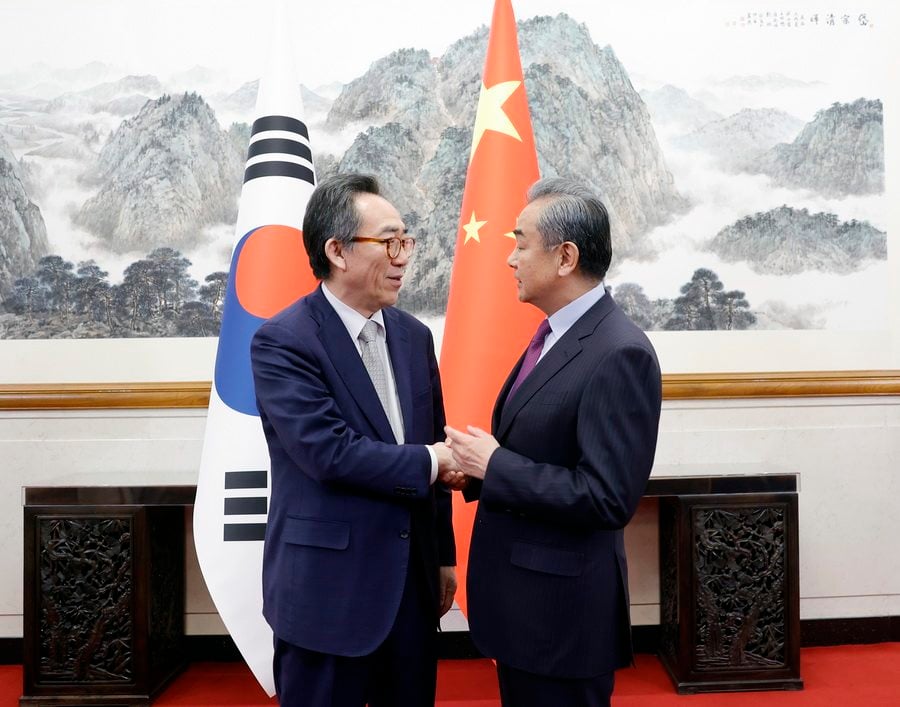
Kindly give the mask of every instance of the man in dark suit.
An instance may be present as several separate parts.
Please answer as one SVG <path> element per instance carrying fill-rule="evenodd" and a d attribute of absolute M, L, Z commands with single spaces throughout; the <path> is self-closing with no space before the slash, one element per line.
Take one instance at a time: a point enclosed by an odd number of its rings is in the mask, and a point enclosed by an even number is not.
<path fill-rule="evenodd" d="M 252 341 L 252 360 L 258 406 L 271 458 L 272 487 L 263 563 L 264 614 L 275 634 L 274 676 L 282 707 L 421 707 L 434 704 L 436 668 L 436 631 L 439 618 L 450 607 L 456 588 L 450 493 L 441 482 L 452 484 L 463 475 L 451 470 L 452 455 L 441 441 L 445 414 L 431 332 L 413 317 L 394 308 L 414 243 L 397 211 L 380 193 L 374 177 L 341 174 L 320 184 L 310 198 L 303 224 L 304 244 L 320 287 L 263 324 Z"/>
<path fill-rule="evenodd" d="M 616 669 L 631 663 L 629 608 L 623 529 L 635 511 L 652 468 L 661 404 L 661 375 L 652 344 L 618 307 L 602 284 L 612 256 L 607 209 L 590 191 L 565 179 L 546 179 L 533 185 L 515 230 L 516 244 L 508 260 L 518 282 L 519 299 L 538 307 L 548 316 L 500 392 L 493 414 L 492 435 L 471 426 L 466 433 L 446 427 L 455 460 L 471 479 L 465 496 L 480 498 L 470 548 L 467 589 L 470 629 L 473 642 L 485 655 L 496 658 L 503 706 L 508 707 L 584 707 L 609 704 Z"/>

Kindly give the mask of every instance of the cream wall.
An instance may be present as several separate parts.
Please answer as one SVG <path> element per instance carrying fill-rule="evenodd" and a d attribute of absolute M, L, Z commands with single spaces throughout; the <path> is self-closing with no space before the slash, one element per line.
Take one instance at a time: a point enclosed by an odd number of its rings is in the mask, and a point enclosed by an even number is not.
<path fill-rule="evenodd" d="M 896 398 L 832 398 L 814 399 L 667 402 L 664 406 L 657 462 L 669 472 L 689 473 L 699 464 L 721 464 L 724 470 L 737 464 L 758 463 L 800 474 L 800 561 L 801 619 L 900 616 L 900 453 L 900 401 Z M 0 628 L 0 637 L 22 636 L 22 486 L 83 484 L 88 477 L 96 483 L 118 484 L 126 473 L 130 483 L 195 483 L 206 410 L 149 410 L 52 412 L 0 411 Z M 627 530 L 633 619 L 636 624 L 658 623 L 656 502 L 645 501 Z M 188 537 L 186 629 L 189 634 L 205 635 L 225 632 L 203 584 Z"/>

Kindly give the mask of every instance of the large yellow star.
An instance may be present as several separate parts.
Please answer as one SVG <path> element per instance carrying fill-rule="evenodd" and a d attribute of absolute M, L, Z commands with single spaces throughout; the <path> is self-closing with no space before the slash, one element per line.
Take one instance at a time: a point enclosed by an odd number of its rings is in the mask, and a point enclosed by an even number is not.
<path fill-rule="evenodd" d="M 469 223 L 463 225 L 463 228 L 466 234 L 464 242 L 464 245 L 473 239 L 480 243 L 479 231 L 481 227 L 487 223 L 486 221 L 477 221 L 473 210 Z"/>
<path fill-rule="evenodd" d="M 485 132 L 491 130 L 511 136 L 521 142 L 521 138 L 512 122 L 503 110 L 502 106 L 520 85 L 521 81 L 509 81 L 496 84 L 489 89 L 482 83 L 476 115 L 472 145 L 470 155 L 471 160 Z"/>

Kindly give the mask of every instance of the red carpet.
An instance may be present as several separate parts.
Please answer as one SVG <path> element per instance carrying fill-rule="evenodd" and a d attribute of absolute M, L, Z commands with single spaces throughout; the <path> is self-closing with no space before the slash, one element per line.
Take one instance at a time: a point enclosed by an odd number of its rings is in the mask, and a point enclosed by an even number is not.
<path fill-rule="evenodd" d="M 677 696 L 659 662 L 652 656 L 638 655 L 636 668 L 618 671 L 613 703 L 615 707 L 775 707 L 784 705 L 801 707 L 900 707 L 900 642 L 869 645 L 814 648 L 803 649 L 801 656 L 805 690 L 797 692 L 736 693 L 687 696 Z M 155 703 L 153 707 L 257 707 L 277 704 L 275 700 L 268 700 L 243 665 L 234 663 L 202 663 L 193 665 L 172 684 Z M 442 661 L 439 669 L 437 707 L 500 707 L 493 664 L 485 660 L 471 661 Z M 0 666 L 0 707 L 16 706 L 21 690 L 21 666 Z"/>

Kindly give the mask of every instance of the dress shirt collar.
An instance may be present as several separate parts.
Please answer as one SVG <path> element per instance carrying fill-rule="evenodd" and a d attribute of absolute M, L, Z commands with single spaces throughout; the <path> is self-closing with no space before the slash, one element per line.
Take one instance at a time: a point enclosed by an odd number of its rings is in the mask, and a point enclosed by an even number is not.
<path fill-rule="evenodd" d="M 357 311 L 343 302 L 328 289 L 327 285 L 323 282 L 321 286 L 325 298 L 334 309 L 344 324 L 353 341 L 356 342 L 365 324 L 369 320 Z M 381 332 L 385 332 L 383 313 L 381 309 L 372 315 L 371 320 L 378 324 Z"/>
<path fill-rule="evenodd" d="M 585 293 L 560 309 L 548 318 L 554 340 L 561 338 L 569 328 L 606 294 L 604 282 L 602 280 L 598 285 Z"/>

